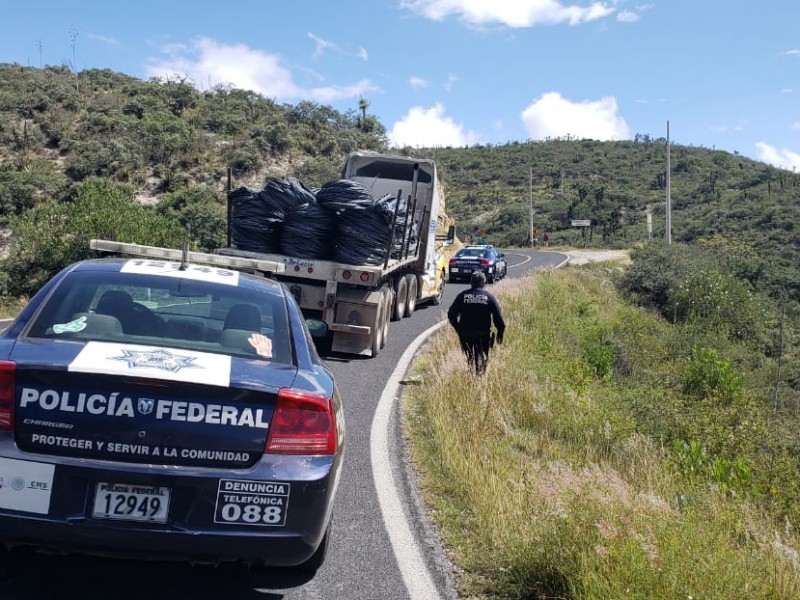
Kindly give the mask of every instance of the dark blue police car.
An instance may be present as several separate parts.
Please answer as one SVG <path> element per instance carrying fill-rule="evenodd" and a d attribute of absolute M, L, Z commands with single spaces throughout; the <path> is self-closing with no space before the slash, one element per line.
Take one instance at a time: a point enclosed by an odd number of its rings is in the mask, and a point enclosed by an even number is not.
<path fill-rule="evenodd" d="M 504 254 L 490 245 L 471 245 L 459 249 L 449 261 L 449 282 L 455 282 L 461 280 L 469 280 L 474 270 L 483 271 L 490 283 L 500 279 L 507 274 L 507 265 Z"/>
<path fill-rule="evenodd" d="M 309 329 L 292 295 L 278 282 L 226 268 L 153 259 L 115 259 L 84 260 L 65 269 L 47 283 L 0 336 L 0 543 L 115 556 L 182 559 L 213 562 L 232 561 L 315 570 L 322 564 L 328 543 L 333 503 L 341 471 L 345 429 L 341 401 L 331 373 L 317 355 Z"/>

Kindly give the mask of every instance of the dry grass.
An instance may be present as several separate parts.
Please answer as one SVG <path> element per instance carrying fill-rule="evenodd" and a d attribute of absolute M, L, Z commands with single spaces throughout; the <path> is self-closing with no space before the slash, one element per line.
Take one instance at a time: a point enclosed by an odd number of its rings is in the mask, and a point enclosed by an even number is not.
<path fill-rule="evenodd" d="M 487 375 L 479 379 L 469 373 L 452 330 L 444 329 L 415 368 L 425 384 L 414 388 L 405 399 L 405 424 L 425 495 L 439 521 L 445 541 L 459 569 L 461 595 L 465 598 L 741 598 L 786 599 L 799 597 L 797 537 L 790 527 L 777 531 L 770 517 L 741 497 L 733 496 L 711 485 L 699 485 L 668 468 L 664 449 L 636 430 L 635 421 L 616 404 L 609 385 L 586 373 L 577 357 L 581 327 L 586 331 L 588 314 L 595 325 L 621 309 L 604 291 L 609 286 L 601 275 L 573 270 L 502 282 L 494 288 L 504 307 L 509 328 L 505 344 L 494 350 Z"/>

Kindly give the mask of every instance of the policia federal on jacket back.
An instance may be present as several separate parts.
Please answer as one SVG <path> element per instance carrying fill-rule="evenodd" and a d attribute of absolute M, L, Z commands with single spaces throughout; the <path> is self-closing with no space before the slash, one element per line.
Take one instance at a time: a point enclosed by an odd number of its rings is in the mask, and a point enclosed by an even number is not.
<path fill-rule="evenodd" d="M 470 367 L 478 376 L 486 371 L 489 351 L 495 340 L 499 343 L 503 342 L 505 326 L 500 305 L 492 294 L 483 289 L 487 278 L 481 271 L 475 271 L 471 277 L 471 288 L 458 294 L 448 311 L 448 319 L 458 335 L 462 349 L 466 356 Z M 497 334 L 492 333 L 492 324 L 496 328 Z"/>

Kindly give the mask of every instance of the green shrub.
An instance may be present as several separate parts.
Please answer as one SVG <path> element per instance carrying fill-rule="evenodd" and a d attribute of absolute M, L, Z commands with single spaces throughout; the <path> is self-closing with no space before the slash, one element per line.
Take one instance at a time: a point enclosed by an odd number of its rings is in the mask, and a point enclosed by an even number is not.
<path fill-rule="evenodd" d="M 678 321 L 702 321 L 707 327 L 726 332 L 729 336 L 739 339 L 759 341 L 763 338 L 763 320 L 761 308 L 745 281 L 721 272 L 715 267 L 688 272 L 671 291 L 670 300 L 674 307 L 673 313 Z"/>
<path fill-rule="evenodd" d="M 729 361 L 719 358 L 717 350 L 697 347 L 692 350 L 692 355 L 683 377 L 683 392 L 698 399 L 714 397 L 728 403 L 732 402 L 741 396 L 743 390 L 742 379 L 734 370 Z"/>
<path fill-rule="evenodd" d="M 584 350 L 584 360 L 597 378 L 604 380 L 608 380 L 612 376 L 615 359 L 615 354 L 613 348 L 606 344 L 590 346 Z"/>
<path fill-rule="evenodd" d="M 224 246 L 227 240 L 226 207 L 218 192 L 208 186 L 195 186 L 186 189 L 166 194 L 163 200 L 155 207 L 158 213 L 178 222 L 185 229 L 191 240 L 197 244 L 199 248 L 208 251 Z"/>
<path fill-rule="evenodd" d="M 78 187 L 73 199 L 62 203 L 48 202 L 10 219 L 11 237 L 8 257 L 2 262 L 3 269 L 7 274 L 8 294 L 19 296 L 30 296 L 60 270 L 71 263 L 88 257 L 88 243 L 91 238 L 109 239 L 150 245 L 178 247 L 187 239 L 187 235 L 174 220 L 156 213 L 154 209 L 134 203 L 130 188 L 94 180 L 88 180 Z"/>

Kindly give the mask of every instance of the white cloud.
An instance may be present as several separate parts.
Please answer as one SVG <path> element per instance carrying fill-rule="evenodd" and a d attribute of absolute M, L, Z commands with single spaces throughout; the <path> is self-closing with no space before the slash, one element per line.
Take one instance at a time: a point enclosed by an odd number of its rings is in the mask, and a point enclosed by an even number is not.
<path fill-rule="evenodd" d="M 354 84 L 343 86 L 336 86 L 318 87 L 306 91 L 307 97 L 321 103 L 327 103 L 349 98 L 362 97 L 368 92 L 376 92 L 380 90 L 374 86 L 367 79 L 363 79 Z"/>
<path fill-rule="evenodd" d="M 412 76 L 409 80 L 409 85 L 414 89 L 426 88 L 428 84 L 427 80 L 417 76 Z"/>
<path fill-rule="evenodd" d="M 800 153 L 789 150 L 785 148 L 781 149 L 763 142 L 756 142 L 757 155 L 760 160 L 768 163 L 774 166 L 786 169 L 795 170 L 800 170 Z"/>
<path fill-rule="evenodd" d="M 304 99 L 325 102 L 357 97 L 381 90 L 366 80 L 361 80 L 354 84 L 306 88 L 294 83 L 291 71 L 282 64 L 279 56 L 248 47 L 242 44 L 225 45 L 208 38 L 199 38 L 189 45 L 172 45 L 161 49 L 165 56 L 151 61 L 144 69 L 152 77 L 186 77 L 197 84 L 210 87 L 218 85 L 231 85 L 237 88 L 251 90 L 279 101 L 300 100 Z M 311 37 L 318 42 L 318 48 L 325 48 L 324 40 Z"/>
<path fill-rule="evenodd" d="M 791 94 L 793 93 L 793 89 L 791 88 L 783 88 L 781 91 L 782 93 L 787 94 Z"/>
<path fill-rule="evenodd" d="M 613 140 L 629 139 L 630 135 L 626 121 L 619 115 L 617 102 L 614 97 L 606 97 L 596 101 L 571 102 L 556 92 L 548 92 L 538 98 L 521 113 L 522 121 L 531 139 L 544 139 L 548 137 L 561 137 L 572 136 L 580 139 Z"/>
<path fill-rule="evenodd" d="M 459 81 L 459 77 L 453 75 L 449 75 L 447 81 L 443 84 L 443 88 L 448 92 L 451 92 L 456 83 Z"/>
<path fill-rule="evenodd" d="M 639 21 L 641 17 L 636 13 L 626 10 L 622 10 L 624 11 L 619 12 L 617 16 L 617 20 L 621 22 L 631 23 Z"/>
<path fill-rule="evenodd" d="M 115 38 L 98 34 L 89 33 L 87 37 L 94 40 L 99 41 L 103 43 L 111 45 L 116 45 L 120 43 Z"/>
<path fill-rule="evenodd" d="M 354 56 L 366 61 L 369 56 L 367 50 L 360 46 L 356 52 L 349 52 L 337 44 L 309 32 L 308 37 L 315 42 L 315 48 L 314 57 L 318 58 L 323 55 L 326 51 L 330 50 L 345 56 Z"/>
<path fill-rule="evenodd" d="M 781 53 L 782 55 L 787 56 L 800 56 L 800 49 L 790 49 L 792 50 L 785 51 Z"/>
<path fill-rule="evenodd" d="M 452 118 L 445 115 L 445 108 L 440 102 L 430 108 L 414 107 L 400 120 L 396 122 L 389 133 L 389 138 L 393 147 L 402 147 L 406 146 L 417 147 L 461 147 L 477 143 L 478 135 L 471 131 L 465 131 L 463 125 L 455 123 Z"/>
<path fill-rule="evenodd" d="M 739 132 L 744 131 L 747 121 L 743 121 L 733 126 L 729 125 L 719 125 L 710 127 L 709 129 L 715 132 L 723 134 L 731 131 L 735 132 Z"/>
<path fill-rule="evenodd" d="M 563 23 L 577 25 L 606 17 L 616 10 L 604 2 L 594 2 L 587 6 L 566 3 L 560 0 L 493 0 L 489 2 L 482 0 L 401 0 L 400 7 L 408 9 L 434 21 L 441 21 L 453 15 L 472 26 L 494 25 L 498 24 L 513 28 L 525 28 L 540 25 L 551 25 Z"/>
<path fill-rule="evenodd" d="M 791 128 L 792 130 L 796 131 L 800 131 L 800 121 L 796 121 L 792 123 Z"/>
<path fill-rule="evenodd" d="M 324 54 L 326 50 L 331 49 L 341 52 L 341 49 L 335 44 L 317 36 L 310 32 L 309 31 L 308 37 L 315 42 L 315 49 L 314 56 L 318 57 Z"/>

